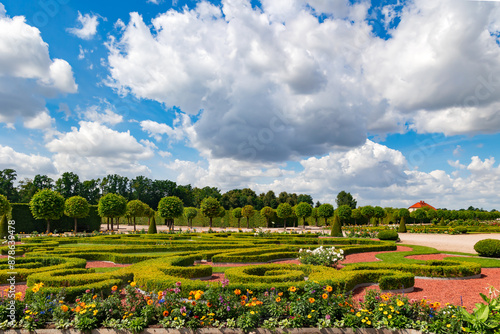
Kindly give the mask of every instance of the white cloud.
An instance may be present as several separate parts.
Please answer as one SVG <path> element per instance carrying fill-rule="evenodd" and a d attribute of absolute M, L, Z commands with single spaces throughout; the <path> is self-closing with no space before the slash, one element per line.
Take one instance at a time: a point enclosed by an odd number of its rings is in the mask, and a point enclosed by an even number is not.
<path fill-rule="evenodd" d="M 94 105 L 89 107 L 85 110 L 79 113 L 81 118 L 85 120 L 94 122 L 102 124 L 107 124 L 112 126 L 123 122 L 123 116 L 116 113 L 112 110 L 114 108 L 110 104 L 104 101 L 104 106 L 100 106 Z"/>
<path fill-rule="evenodd" d="M 461 145 L 457 145 L 455 149 L 453 151 L 453 155 L 456 156 L 460 156 L 463 151 L 463 147 L 462 149 Z"/>
<path fill-rule="evenodd" d="M 77 20 L 81 26 L 80 28 L 67 28 L 68 32 L 82 39 L 89 40 L 93 38 L 97 32 L 97 27 L 99 23 L 98 21 L 99 17 L 98 15 L 94 15 L 88 14 L 82 15 L 79 11 Z"/>
<path fill-rule="evenodd" d="M 33 129 L 47 130 L 51 128 L 53 123 L 55 122 L 55 119 L 51 117 L 50 116 L 47 112 L 44 112 L 39 114 L 32 118 L 27 119 L 24 121 L 24 125 L 26 128 Z"/>
<path fill-rule="evenodd" d="M 94 122 L 88 122 L 80 121 L 79 128 L 73 127 L 71 132 L 59 134 L 57 138 L 50 141 L 45 145 L 49 150 L 54 153 L 53 159 L 55 164 L 59 170 L 71 170 L 78 174 L 83 178 L 101 176 L 111 173 L 116 173 L 129 176 L 138 174 L 150 174 L 149 168 L 139 162 L 151 159 L 154 155 L 151 143 L 147 142 L 140 143 L 128 132 L 121 132 L 115 131 L 101 124 Z"/>
<path fill-rule="evenodd" d="M 8 146 L 0 145 L 0 170 L 10 168 L 16 170 L 18 176 L 27 177 L 33 177 L 37 174 L 47 174 L 52 175 L 58 173 L 53 163 L 50 158 L 45 157 L 38 155 L 21 153 Z"/>
<path fill-rule="evenodd" d="M 132 13 L 129 22 L 120 38 L 111 37 L 108 43 L 110 75 L 108 84 L 121 92 L 165 103 L 167 107 L 178 106 L 183 112 L 201 115 L 192 128 L 191 145 L 214 158 L 235 158 L 240 160 L 281 161 L 315 155 L 323 155 L 339 147 L 344 149 L 363 145 L 367 132 L 383 136 L 388 133 L 405 131 L 405 123 L 418 132 L 436 132 L 448 135 L 497 132 L 500 127 L 500 93 L 500 50 L 492 33 L 498 26 L 500 11 L 494 4 L 468 2 L 421 0 L 405 3 L 403 11 L 398 13 L 390 6 L 383 11 L 387 24 L 399 16 L 400 24 L 388 33 L 393 37 L 385 41 L 373 35 L 371 26 L 367 24 L 369 2 L 354 4 L 347 1 L 264 0 L 261 8 L 254 8 L 249 1 L 223 0 L 220 7 L 201 1 L 195 9 L 171 10 L 153 19 L 151 29 L 138 13 Z M 316 18 L 318 14 L 326 14 L 322 23 Z"/>
<path fill-rule="evenodd" d="M 167 151 L 159 151 L 158 153 L 161 157 L 166 158 L 168 158 L 172 156 L 172 153 L 171 153 Z"/>
<path fill-rule="evenodd" d="M 178 114 L 176 119 L 174 121 L 173 127 L 163 123 L 160 123 L 150 120 L 141 121 L 140 124 L 142 130 L 146 132 L 157 141 L 161 140 L 163 135 L 167 135 L 168 139 L 171 141 L 180 141 L 184 139 L 188 134 L 186 133 L 191 125 L 191 121 L 189 116 L 182 114 Z"/>
<path fill-rule="evenodd" d="M 4 14 L 0 16 L 0 106 L 0 122 L 12 123 L 19 117 L 33 118 L 45 111 L 45 98 L 55 96 L 59 93 L 74 93 L 78 90 L 74 80 L 71 66 L 65 60 L 59 59 L 50 60 L 48 45 L 42 39 L 38 29 L 27 24 L 24 17 L 18 16 L 11 18 Z"/>

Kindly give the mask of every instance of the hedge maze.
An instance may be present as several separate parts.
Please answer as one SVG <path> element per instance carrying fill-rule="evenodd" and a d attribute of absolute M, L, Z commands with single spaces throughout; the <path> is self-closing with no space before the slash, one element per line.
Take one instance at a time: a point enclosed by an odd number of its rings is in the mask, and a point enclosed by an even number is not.
<path fill-rule="evenodd" d="M 397 250 L 393 242 L 340 238 L 320 238 L 316 235 L 287 235 L 277 234 L 271 237 L 258 237 L 248 233 L 219 233 L 215 234 L 153 234 L 108 235 L 82 238 L 75 237 L 47 238 L 26 238 L 23 245 L 17 245 L 17 254 L 25 253 L 25 257 L 16 257 L 17 282 L 26 281 L 29 288 L 42 281 L 44 292 L 57 293 L 63 289 L 68 299 L 72 299 L 89 289 L 97 293 L 108 294 L 112 286 L 120 286 L 134 280 L 145 291 L 158 291 L 172 288 L 176 282 L 182 281 L 183 291 L 204 289 L 209 285 L 222 285 L 218 283 L 199 280 L 212 275 L 212 267 L 199 262 L 204 260 L 216 263 L 247 263 L 247 266 L 228 268 L 225 272 L 229 289 L 249 289 L 253 291 L 265 291 L 272 287 L 285 289 L 293 285 L 300 288 L 309 280 L 331 286 L 339 293 L 349 292 L 358 284 L 378 283 L 381 290 L 397 290 L 414 287 L 414 276 L 443 277 L 466 277 L 480 274 L 480 265 L 455 261 L 415 261 L 415 264 L 401 265 L 375 263 L 348 265 L 341 270 L 320 266 L 285 264 L 272 264 L 275 260 L 297 258 L 300 249 L 314 249 L 321 245 L 342 248 L 345 255 L 364 252 Z M 86 261 L 110 261 L 116 263 L 132 265 L 108 273 L 97 273 L 92 269 L 85 269 Z M 0 278 L 10 277 L 7 259 L 0 259 Z M 5 255 L 7 250 L 4 246 L 1 250 Z M 269 261 L 269 264 L 256 264 Z"/>

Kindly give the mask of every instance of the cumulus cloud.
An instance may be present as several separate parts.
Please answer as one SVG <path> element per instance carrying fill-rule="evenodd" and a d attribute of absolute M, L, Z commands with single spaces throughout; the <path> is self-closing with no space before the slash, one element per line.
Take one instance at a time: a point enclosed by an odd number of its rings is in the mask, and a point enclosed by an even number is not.
<path fill-rule="evenodd" d="M 492 3 L 420 0 L 405 3 L 401 12 L 391 5 L 382 11 L 388 29 L 398 18 L 399 24 L 387 32 L 392 37 L 386 40 L 374 35 L 368 21 L 369 2 L 352 4 L 348 1 L 263 0 L 261 8 L 252 7 L 250 1 L 223 0 L 220 7 L 203 1 L 193 9 L 171 10 L 156 17 L 149 26 L 138 13 L 131 13 L 130 20 L 120 37 L 113 37 L 108 41 L 110 74 L 108 84 L 121 93 L 126 93 L 178 107 L 187 114 L 199 114 L 199 119 L 192 125 L 192 146 L 214 158 L 232 158 L 249 161 L 282 161 L 315 155 L 320 156 L 339 148 L 346 149 L 364 145 L 367 133 L 382 135 L 405 131 L 406 125 L 418 132 L 436 132 L 448 135 L 484 132 L 498 132 L 500 94 L 495 94 L 500 87 L 500 50 L 494 35 L 500 16 L 498 6 Z"/>
<path fill-rule="evenodd" d="M 75 93 L 78 89 L 73 77 L 72 67 L 64 60 L 58 59 L 52 60 L 49 55 L 48 45 L 42 39 L 38 29 L 27 24 L 24 17 L 18 16 L 11 18 L 5 15 L 5 10 L 0 17 L 0 106 L 0 122 L 12 123 L 19 117 L 33 118 L 40 114 L 45 112 L 45 98 L 54 96 L 59 93 Z"/>
<path fill-rule="evenodd" d="M 56 138 L 50 141 L 46 144 L 47 149 L 54 153 L 53 160 L 58 170 L 71 170 L 83 177 L 93 177 L 105 175 L 109 173 L 116 173 L 124 175 L 149 174 L 150 171 L 148 167 L 139 162 L 143 160 L 149 160 L 154 156 L 153 145 L 148 141 L 140 143 L 128 132 L 118 132 L 98 123 L 81 121 L 78 128 L 72 127 L 71 132 L 59 134 Z"/>
<path fill-rule="evenodd" d="M 53 175 L 58 173 L 53 163 L 50 158 L 38 155 L 21 153 L 8 146 L 0 145 L 0 170 L 10 168 L 16 170 L 17 174 L 24 177 L 33 177 L 37 174 L 44 174 Z"/>
<path fill-rule="evenodd" d="M 163 135 L 166 135 L 170 141 L 181 141 L 187 136 L 186 132 L 191 125 L 191 121 L 189 117 L 185 115 L 178 114 L 176 118 L 173 123 L 173 127 L 163 123 L 159 123 L 151 120 L 145 120 L 140 122 L 141 129 L 146 132 L 157 141 L 161 140 Z"/>
<path fill-rule="evenodd" d="M 77 20 L 81 27 L 77 28 L 67 28 L 68 32 L 82 39 L 89 40 L 93 38 L 97 32 L 97 27 L 99 23 L 98 21 L 99 17 L 98 15 L 94 15 L 88 14 L 82 15 L 79 11 L 78 14 Z"/>
<path fill-rule="evenodd" d="M 47 112 L 44 112 L 39 114 L 32 118 L 26 119 L 24 123 L 25 128 L 34 129 L 46 130 L 51 128 L 52 127 L 52 123 L 56 120 L 50 116 Z"/>
<path fill-rule="evenodd" d="M 79 112 L 79 117 L 85 120 L 102 124 L 107 124 L 112 126 L 123 122 L 123 116 L 116 113 L 112 110 L 113 106 L 106 102 L 104 102 L 104 106 L 93 105 L 89 107 L 86 110 Z"/>

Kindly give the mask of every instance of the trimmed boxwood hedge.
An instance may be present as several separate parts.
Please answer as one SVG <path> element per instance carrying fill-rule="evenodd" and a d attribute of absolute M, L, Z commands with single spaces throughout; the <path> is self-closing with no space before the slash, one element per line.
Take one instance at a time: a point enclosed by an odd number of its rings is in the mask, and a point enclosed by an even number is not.
<path fill-rule="evenodd" d="M 500 240 L 494 239 L 485 239 L 477 242 L 474 246 L 475 251 L 481 256 L 499 258 L 500 256 Z"/>

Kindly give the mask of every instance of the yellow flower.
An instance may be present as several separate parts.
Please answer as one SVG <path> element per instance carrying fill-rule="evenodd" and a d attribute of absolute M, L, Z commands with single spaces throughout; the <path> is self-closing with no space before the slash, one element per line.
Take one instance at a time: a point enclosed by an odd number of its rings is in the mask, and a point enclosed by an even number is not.
<path fill-rule="evenodd" d="M 94 310 L 93 315 L 95 316 L 98 312 L 98 310 Z"/>
<path fill-rule="evenodd" d="M 359 312 L 357 313 L 356 314 L 357 317 L 361 317 L 361 313 Z"/>
<path fill-rule="evenodd" d="M 366 323 L 367 325 L 371 325 L 371 321 L 368 320 Z"/>
<path fill-rule="evenodd" d="M 449 328 L 451 327 L 451 324 L 447 324 L 446 327 Z"/>
<path fill-rule="evenodd" d="M 153 304 L 153 300 L 151 299 L 147 301 L 148 306 L 149 305 L 152 305 Z"/>
<path fill-rule="evenodd" d="M 135 287 L 136 286 L 136 282 L 134 281 L 130 283 L 131 288 L 132 287 Z"/>
<path fill-rule="evenodd" d="M 276 303 L 277 301 L 279 303 L 281 300 L 280 296 L 279 298 L 278 296 L 276 299 Z"/>
<path fill-rule="evenodd" d="M 327 286 L 326 289 L 327 292 L 332 292 L 333 290 L 334 289 L 330 286 Z"/>
<path fill-rule="evenodd" d="M 398 299 L 397 302 L 397 306 L 401 307 L 402 306 L 404 305 L 404 301 L 403 303 L 402 301 Z"/>
<path fill-rule="evenodd" d="M 241 294 L 241 290 L 237 289 L 235 290 L 234 291 L 235 295 L 240 295 Z"/>
<path fill-rule="evenodd" d="M 306 317 L 310 319 L 311 318 L 312 318 L 311 314 L 310 314 Z"/>
<path fill-rule="evenodd" d="M 388 315 L 388 319 L 391 319 L 392 317 L 392 315 Z"/>
<path fill-rule="evenodd" d="M 256 313 L 253 311 L 250 312 L 252 315 Z"/>
<path fill-rule="evenodd" d="M 296 292 L 296 288 L 297 287 L 293 286 L 289 288 L 289 291 L 292 292 Z"/>
<path fill-rule="evenodd" d="M 310 299 L 309 297 L 309 301 L 311 304 L 315 302 L 315 299 L 311 297 Z"/>
<path fill-rule="evenodd" d="M 61 309 L 63 312 L 67 312 L 69 308 L 68 306 L 64 305 L 63 306 L 62 304 Z"/>

